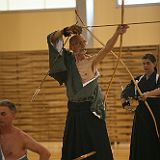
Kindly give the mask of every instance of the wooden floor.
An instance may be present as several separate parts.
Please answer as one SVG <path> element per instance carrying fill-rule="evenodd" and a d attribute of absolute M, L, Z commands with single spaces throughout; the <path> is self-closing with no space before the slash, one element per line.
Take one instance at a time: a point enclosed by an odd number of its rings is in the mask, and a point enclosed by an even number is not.
<path fill-rule="evenodd" d="M 116 144 L 112 145 L 112 149 L 114 157 L 114 160 L 128 160 L 129 152 L 129 144 L 123 144 L 119 143 L 121 144 Z M 46 143 L 41 143 L 47 148 L 48 148 L 51 153 L 51 157 L 50 160 L 60 160 L 61 156 L 61 151 L 62 143 L 60 142 L 44 142 Z M 34 154 L 36 153 L 29 152 L 28 155 L 29 159 L 32 160 L 38 160 L 38 155 Z"/>

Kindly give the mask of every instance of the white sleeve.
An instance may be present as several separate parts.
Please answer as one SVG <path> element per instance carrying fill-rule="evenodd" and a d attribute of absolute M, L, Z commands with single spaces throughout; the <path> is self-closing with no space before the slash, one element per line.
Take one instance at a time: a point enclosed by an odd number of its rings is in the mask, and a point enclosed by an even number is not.
<path fill-rule="evenodd" d="M 58 38 L 55 43 L 54 45 L 51 40 L 51 39 L 53 35 L 54 35 L 56 31 L 52 33 L 51 32 L 49 39 L 49 43 L 58 51 L 61 56 L 62 54 L 64 44 L 63 43 L 63 39 L 62 38 Z"/>
<path fill-rule="evenodd" d="M 63 42 L 61 39 L 58 39 L 56 43 L 56 46 L 55 47 L 60 54 L 61 56 L 62 54 Z"/>

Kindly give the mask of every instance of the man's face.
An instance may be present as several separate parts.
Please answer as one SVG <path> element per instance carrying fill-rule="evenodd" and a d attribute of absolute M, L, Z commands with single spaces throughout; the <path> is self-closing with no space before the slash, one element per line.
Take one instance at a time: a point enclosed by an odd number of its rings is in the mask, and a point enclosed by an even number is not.
<path fill-rule="evenodd" d="M 8 108 L 9 107 L 4 106 L 0 106 L 0 127 L 4 126 L 11 125 L 13 120 L 14 120 L 15 116 L 15 113 Z"/>
<path fill-rule="evenodd" d="M 145 74 L 149 75 L 153 73 L 155 65 L 156 64 L 152 63 L 149 59 L 143 59 L 143 65 Z"/>
<path fill-rule="evenodd" d="M 86 47 L 86 40 L 81 36 L 79 36 L 74 42 L 71 46 L 71 50 L 75 53 L 80 53 L 84 51 Z"/>

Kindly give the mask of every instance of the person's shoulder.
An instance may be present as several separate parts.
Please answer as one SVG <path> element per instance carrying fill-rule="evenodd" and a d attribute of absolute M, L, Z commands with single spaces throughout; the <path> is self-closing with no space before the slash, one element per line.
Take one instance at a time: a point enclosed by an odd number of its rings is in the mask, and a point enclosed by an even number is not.
<path fill-rule="evenodd" d="M 135 80 L 139 80 L 143 78 L 145 76 L 143 75 L 139 75 L 135 77 Z"/>
<path fill-rule="evenodd" d="M 135 76 L 134 79 L 137 83 L 138 82 L 145 76 L 143 75 L 137 75 L 139 76 Z M 133 79 L 131 79 L 129 83 L 130 84 L 134 84 Z"/>
<path fill-rule="evenodd" d="M 18 136 L 19 138 L 23 138 L 26 134 L 24 131 L 16 127 L 14 127 L 14 134 Z"/>
<path fill-rule="evenodd" d="M 21 134 L 22 130 L 19 128 L 14 126 L 13 128 L 13 132 L 16 134 Z"/>
<path fill-rule="evenodd" d="M 22 143 L 20 144 L 25 145 L 25 132 L 18 128 L 14 126 L 12 130 L 11 136 L 13 137 L 16 142 L 17 140 L 17 143 Z"/>
<path fill-rule="evenodd" d="M 30 137 L 27 133 L 20 129 L 16 127 L 14 127 L 14 134 L 18 136 L 20 140 L 21 139 L 26 140 L 24 139 Z"/>

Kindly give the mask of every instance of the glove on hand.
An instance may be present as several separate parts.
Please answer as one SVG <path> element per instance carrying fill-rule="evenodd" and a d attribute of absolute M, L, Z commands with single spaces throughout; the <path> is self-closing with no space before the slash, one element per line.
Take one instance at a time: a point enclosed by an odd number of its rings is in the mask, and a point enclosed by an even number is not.
<path fill-rule="evenodd" d="M 71 34 L 76 34 L 80 35 L 82 32 L 82 27 L 77 25 L 73 25 L 69 27 L 65 27 L 63 30 L 63 34 L 66 38 L 67 37 L 71 36 Z"/>

